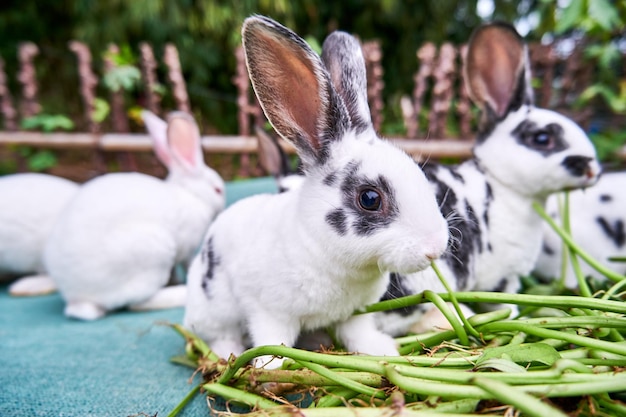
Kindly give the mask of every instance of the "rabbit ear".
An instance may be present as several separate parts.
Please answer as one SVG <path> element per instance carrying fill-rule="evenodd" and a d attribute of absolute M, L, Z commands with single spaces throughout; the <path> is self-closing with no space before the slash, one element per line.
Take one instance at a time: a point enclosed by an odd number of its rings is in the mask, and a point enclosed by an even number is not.
<path fill-rule="evenodd" d="M 168 114 L 167 139 L 170 153 L 176 163 L 180 165 L 187 170 L 194 170 L 204 164 L 201 147 L 201 139 L 199 129 L 193 117 L 189 113 L 179 111 Z"/>
<path fill-rule="evenodd" d="M 243 24 L 242 35 L 247 67 L 257 97 L 268 119 L 278 133 L 285 139 L 293 143 L 306 167 L 324 163 L 329 155 L 329 147 L 332 142 L 340 139 L 351 124 L 344 105 L 332 87 L 329 76 L 318 55 L 298 36 L 290 30 L 270 19 L 262 16 L 255 16 L 246 19 Z"/>
<path fill-rule="evenodd" d="M 168 145 L 167 136 L 167 123 L 151 112 L 147 110 L 142 110 L 141 115 L 147 130 L 153 142 L 153 148 L 157 157 L 165 166 L 169 168 L 171 161 L 171 156 Z"/>
<path fill-rule="evenodd" d="M 258 144 L 258 152 L 259 162 L 265 171 L 276 177 L 288 174 L 287 158 L 276 138 L 266 132 L 258 126 L 255 126 L 255 130 Z"/>
<path fill-rule="evenodd" d="M 328 36 L 323 44 L 322 59 L 329 72 L 334 88 L 342 98 L 350 116 L 353 127 L 359 132 L 372 127 L 371 116 L 367 99 L 367 87 L 365 63 L 359 41 L 348 33 L 336 31 Z"/>
<path fill-rule="evenodd" d="M 469 41 L 465 69 L 465 75 L 470 97 L 483 111 L 483 118 L 501 120 L 511 111 L 516 110 L 524 104 L 532 105 L 533 101 L 532 89 L 530 85 L 530 73 L 527 50 L 522 38 L 511 25 L 498 22 L 482 26 L 475 30 Z"/>

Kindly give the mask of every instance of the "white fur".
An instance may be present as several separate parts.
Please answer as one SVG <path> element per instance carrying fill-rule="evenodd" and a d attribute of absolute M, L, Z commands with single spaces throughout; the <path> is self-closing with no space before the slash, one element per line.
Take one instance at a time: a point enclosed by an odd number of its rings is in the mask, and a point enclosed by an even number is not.
<path fill-rule="evenodd" d="M 6 175 L 0 179 L 0 275 L 23 277 L 30 274 L 35 274 L 32 281 L 28 279 L 14 283 L 11 288 L 14 295 L 25 295 L 42 292 L 54 291 L 45 277 L 39 274 L 45 274 L 42 258 L 44 244 L 58 216 L 77 191 L 79 186 L 71 181 L 50 175 L 34 173 Z"/>
<path fill-rule="evenodd" d="M 201 253 L 193 260 L 188 279 L 189 292 L 184 324 L 203 338 L 218 355 L 241 354 L 249 337 L 252 345 L 283 344 L 292 347 L 301 331 L 334 325 L 338 337 L 349 351 L 383 355 L 398 355 L 393 339 L 377 330 L 372 315 L 352 316 L 354 311 L 377 300 L 384 292 L 389 278 L 385 271 L 397 270 L 413 272 L 424 268 L 446 248 L 447 227 L 421 170 L 406 154 L 376 136 L 369 121 L 368 128 L 356 135 L 352 126 L 343 132 L 338 125 L 324 125 L 318 120 L 316 137 L 335 138 L 321 146 L 328 146 L 328 158 L 324 160 L 309 149 L 298 149 L 300 157 L 305 153 L 306 177 L 301 187 L 278 195 L 259 195 L 240 201 L 221 214 L 211 226 Z M 274 106 L 280 107 L 282 94 L 260 94 L 256 84 L 269 81 L 251 71 L 251 79 L 266 113 L 279 133 L 288 141 L 294 137 L 284 134 L 285 130 L 305 132 L 320 102 L 322 120 L 326 117 L 327 91 L 332 88 L 317 56 L 308 47 L 294 44 L 299 38 L 287 29 L 266 18 L 254 17 L 244 23 L 244 39 L 249 67 L 263 64 L 280 71 L 280 62 L 257 60 L 250 57 L 251 53 L 259 53 L 256 35 L 265 40 L 270 39 L 304 64 L 297 66 L 302 72 L 312 67 L 320 89 L 319 97 L 306 93 L 307 85 L 297 96 L 304 106 L 314 106 L 313 111 L 290 116 L 282 112 L 276 112 Z M 388 226 L 378 228 L 367 236 L 356 234 L 353 214 L 348 214 L 345 233 L 341 234 L 328 223 L 326 215 L 345 206 L 345 196 L 340 188 L 345 180 L 345 171 L 352 162 L 359 164 L 353 177 L 374 181 L 381 176 L 388 179 L 396 199 L 398 214 Z M 347 35 L 335 34 L 330 38 L 344 42 L 351 47 L 330 51 L 335 64 L 351 66 L 357 78 L 365 76 L 362 59 L 346 60 L 334 53 L 360 53 L 358 43 Z M 344 101 L 337 96 L 339 113 L 344 117 L 356 117 Z M 290 73 L 281 74 L 286 80 L 281 88 L 289 89 Z M 327 180 L 330 174 L 336 174 L 336 181 L 330 185 Z M 266 365 L 270 358 L 262 358 L 255 365 Z M 348 89 L 358 89 L 360 79 Z M 361 112 L 363 103 L 358 102 L 356 110 Z M 272 362 L 269 366 L 278 366 L 281 362 Z"/>
<path fill-rule="evenodd" d="M 122 173 L 108 174 L 85 183 L 65 211 L 54 228 L 46 246 L 44 255 L 45 265 L 67 304 L 65 314 L 71 317 L 88 320 L 98 318 L 112 310 L 129 306 L 149 306 L 152 299 L 156 298 L 155 306 L 173 306 L 176 302 L 163 304 L 162 288 L 167 284 L 172 268 L 179 262 L 186 263 L 193 257 L 212 219 L 224 206 L 224 184 L 218 174 L 204 164 L 200 151 L 199 132 L 190 116 L 178 112 L 171 116 L 169 125 L 147 112 L 143 116 L 155 142 L 156 153 L 169 169 L 169 176 L 164 180 L 138 173 Z M 180 300 L 182 298 L 170 289 L 165 289 Z"/>
<path fill-rule="evenodd" d="M 611 238 L 601 226 L 598 220 L 604 218 L 615 233 L 620 233 L 619 222 L 621 221 L 621 231 L 623 235 L 626 221 L 626 173 L 622 172 L 604 173 L 597 184 L 585 190 L 573 191 L 569 193 L 569 209 L 571 233 L 574 241 L 586 252 L 603 265 L 621 274 L 626 274 L 626 263 L 609 261 L 609 257 L 626 257 L 626 245 L 618 239 Z M 533 272 L 544 279 L 553 279 L 561 276 L 563 242 L 553 229 L 546 222 L 544 226 L 543 247 Z M 564 202 L 562 195 L 554 195 L 549 198 L 546 210 L 560 224 L 559 208 Z M 584 276 L 592 276 L 601 280 L 607 279 L 581 259 L 580 265 Z M 565 278 L 565 285 L 569 288 L 576 288 L 578 284 L 570 262 L 568 265 Z"/>

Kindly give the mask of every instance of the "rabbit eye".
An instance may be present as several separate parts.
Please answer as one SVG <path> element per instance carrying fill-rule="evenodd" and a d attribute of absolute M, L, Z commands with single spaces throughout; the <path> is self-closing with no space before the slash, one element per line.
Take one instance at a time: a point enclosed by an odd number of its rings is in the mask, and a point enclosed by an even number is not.
<path fill-rule="evenodd" d="M 380 209 L 382 202 L 382 198 L 379 192 L 373 189 L 365 189 L 360 192 L 359 197 L 359 204 L 362 209 L 369 211 L 376 211 Z"/>
<path fill-rule="evenodd" d="M 543 148 L 548 148 L 552 146 L 552 135 L 548 132 L 542 131 L 534 133 L 531 139 L 531 144 L 536 147 Z"/>

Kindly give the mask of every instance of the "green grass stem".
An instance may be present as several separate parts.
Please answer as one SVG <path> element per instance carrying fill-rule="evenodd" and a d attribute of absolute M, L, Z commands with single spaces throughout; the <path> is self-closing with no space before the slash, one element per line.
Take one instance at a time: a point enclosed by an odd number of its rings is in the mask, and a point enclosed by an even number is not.
<path fill-rule="evenodd" d="M 511 387 L 503 382 L 492 380 L 480 376 L 473 379 L 474 384 L 490 394 L 502 403 L 511 405 L 520 410 L 530 417 L 567 417 L 566 414 L 544 403 L 535 397 L 520 390 Z"/>

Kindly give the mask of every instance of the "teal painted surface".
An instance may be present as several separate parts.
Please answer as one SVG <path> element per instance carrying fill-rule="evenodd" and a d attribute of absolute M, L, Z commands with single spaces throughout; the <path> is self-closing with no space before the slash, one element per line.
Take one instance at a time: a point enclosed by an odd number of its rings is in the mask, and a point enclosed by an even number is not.
<path fill-rule="evenodd" d="M 142 415 L 151 416 L 166 416 L 194 386 L 189 382 L 194 370 L 169 363 L 171 356 L 184 354 L 184 340 L 163 322 L 180 323 L 184 314 L 182 308 L 151 312 L 118 312 L 95 322 L 81 322 L 67 319 L 62 314 L 64 303 L 58 294 L 26 298 L 12 298 L 7 293 L 7 288 L 4 284 L 0 289 L 0 391 L 0 416 L 66 416 L 97 417 Z M 253 194 L 276 191 L 276 185 L 271 177 L 227 183 L 227 204 Z M 209 412 L 204 397 L 198 395 L 180 416 L 208 416 Z M 201 381 L 196 377 L 194 383 Z"/>

